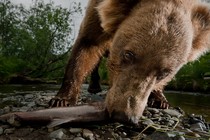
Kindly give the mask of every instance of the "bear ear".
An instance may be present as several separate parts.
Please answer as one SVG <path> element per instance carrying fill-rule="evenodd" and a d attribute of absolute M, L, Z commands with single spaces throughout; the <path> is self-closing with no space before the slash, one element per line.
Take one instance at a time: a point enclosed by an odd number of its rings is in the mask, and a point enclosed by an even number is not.
<path fill-rule="evenodd" d="M 122 22 L 128 15 L 132 9 L 140 0 L 104 0 L 96 7 L 101 21 L 101 25 L 105 32 L 112 34 L 116 31 L 118 27 Z"/>
<path fill-rule="evenodd" d="M 194 29 L 193 40 L 193 45 L 191 53 L 189 57 L 189 61 L 192 61 L 196 59 L 204 53 L 210 50 L 210 8 L 206 5 L 199 5 L 195 7 L 194 6 L 192 13 L 192 24 Z"/>

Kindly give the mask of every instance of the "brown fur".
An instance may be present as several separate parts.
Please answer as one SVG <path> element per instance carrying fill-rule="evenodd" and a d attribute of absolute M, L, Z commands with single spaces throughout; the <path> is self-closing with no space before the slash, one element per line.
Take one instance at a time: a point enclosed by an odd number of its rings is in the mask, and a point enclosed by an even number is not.
<path fill-rule="evenodd" d="M 196 0 L 90 0 L 86 15 L 82 24 L 79 35 L 73 49 L 71 57 L 67 66 L 63 84 L 57 96 L 60 102 L 55 106 L 59 106 L 62 104 L 66 105 L 66 101 L 70 101 L 70 103 L 76 103 L 80 87 L 85 76 L 87 76 L 96 65 L 105 51 L 109 50 L 110 54 L 108 62 L 111 83 L 109 91 L 106 98 L 106 106 L 110 116 L 116 117 L 120 119 L 126 119 L 118 115 L 123 113 L 130 121 L 135 122 L 141 116 L 147 102 L 149 95 L 153 91 L 161 91 L 164 87 L 174 76 L 181 67 L 188 62 L 196 59 L 201 55 L 210 50 L 210 10 L 206 5 L 202 4 Z M 158 98 L 165 99 L 161 92 L 156 92 Z M 50 101 L 54 104 L 57 99 Z"/>

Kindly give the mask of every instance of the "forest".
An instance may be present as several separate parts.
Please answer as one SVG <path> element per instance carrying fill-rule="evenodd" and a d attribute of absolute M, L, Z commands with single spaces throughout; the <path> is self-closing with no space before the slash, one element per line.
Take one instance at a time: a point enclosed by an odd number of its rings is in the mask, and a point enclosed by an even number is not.
<path fill-rule="evenodd" d="M 14 77 L 26 77 L 29 79 L 35 79 L 39 81 L 53 81 L 56 83 L 60 83 L 64 74 L 64 70 L 68 60 L 75 37 L 74 27 L 80 25 L 75 25 L 72 17 L 74 13 L 81 13 L 82 9 L 80 3 L 72 3 L 70 8 L 68 9 L 57 6 L 52 2 L 46 4 L 41 0 L 34 1 L 30 8 L 26 8 L 22 5 L 16 5 L 7 0 L 0 1 L 0 84 L 16 83 L 19 81 L 14 81 Z M 200 91 L 207 93 L 210 91 L 210 53 L 208 53 L 198 60 L 185 66 L 178 72 L 176 76 L 169 84 L 166 88 L 175 90 Z M 104 85 L 108 83 L 108 75 L 106 67 L 106 58 L 104 58 L 101 63 L 99 71 L 101 77 L 101 81 Z"/>

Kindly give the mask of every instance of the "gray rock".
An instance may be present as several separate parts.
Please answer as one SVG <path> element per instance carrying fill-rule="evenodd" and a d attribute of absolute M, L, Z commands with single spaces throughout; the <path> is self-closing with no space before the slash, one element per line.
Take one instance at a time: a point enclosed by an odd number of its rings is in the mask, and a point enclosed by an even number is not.
<path fill-rule="evenodd" d="M 49 136 L 50 138 L 55 139 L 61 139 L 65 137 L 64 130 L 65 129 L 60 129 L 56 130 L 50 133 Z"/>
<path fill-rule="evenodd" d="M 164 108 L 163 113 L 168 114 L 174 117 L 177 117 L 178 118 L 182 116 L 182 114 L 175 110 L 171 109 L 165 109 Z"/>
<path fill-rule="evenodd" d="M 11 107 L 7 106 L 3 108 L 4 112 L 4 113 L 8 113 L 12 111 Z"/>
<path fill-rule="evenodd" d="M 34 98 L 34 95 L 32 94 L 26 94 L 25 96 L 25 100 L 32 99 Z"/>
<path fill-rule="evenodd" d="M 185 140 L 184 136 L 176 136 L 172 139 L 175 140 Z"/>
<path fill-rule="evenodd" d="M 32 107 L 36 105 L 36 103 L 34 102 L 29 102 L 27 106 L 30 107 Z"/>
<path fill-rule="evenodd" d="M 141 123 L 148 126 L 150 125 L 153 125 L 154 123 L 152 120 L 148 119 L 144 121 Z"/>
<path fill-rule="evenodd" d="M 202 131 L 206 130 L 207 129 L 205 125 L 202 123 L 195 123 L 197 124 L 192 124 L 190 127 L 191 130 Z"/>
<path fill-rule="evenodd" d="M 2 109 L 0 109 L 0 115 L 3 115 L 4 114 L 4 110 Z"/>
<path fill-rule="evenodd" d="M 156 114 L 160 112 L 158 109 L 154 108 L 149 108 L 148 106 L 147 110 L 151 112 L 152 114 Z"/>
<path fill-rule="evenodd" d="M 70 128 L 70 130 L 69 131 L 73 134 L 77 133 L 81 133 L 82 131 L 82 129 L 80 128 Z"/>
<path fill-rule="evenodd" d="M 87 138 L 92 140 L 94 135 L 93 132 L 87 129 L 83 129 L 83 130 L 82 134 L 84 138 Z"/>
<path fill-rule="evenodd" d="M 80 137 L 76 137 L 72 140 L 86 140 L 84 138 Z"/>
<path fill-rule="evenodd" d="M 4 130 L 1 126 L 0 129 L 0 135 L 2 135 Z"/>
<path fill-rule="evenodd" d="M 122 140 L 132 140 L 129 138 L 122 138 Z"/>
<path fill-rule="evenodd" d="M 173 140 L 173 139 L 169 137 L 167 133 L 158 132 L 154 132 L 154 133 L 146 137 L 144 140 Z"/>
<path fill-rule="evenodd" d="M 5 129 L 4 132 L 6 134 L 10 134 L 14 133 L 15 129 L 16 128 L 7 128 L 9 129 Z"/>

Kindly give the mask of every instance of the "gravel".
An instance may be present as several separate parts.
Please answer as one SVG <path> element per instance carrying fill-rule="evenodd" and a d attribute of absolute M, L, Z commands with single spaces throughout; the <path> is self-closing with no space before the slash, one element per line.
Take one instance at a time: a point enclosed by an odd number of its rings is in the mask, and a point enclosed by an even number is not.
<path fill-rule="evenodd" d="M 69 126 L 61 127 L 50 128 L 38 126 L 22 126 L 11 119 L 9 123 L 15 124 L 16 127 L 7 124 L 0 121 L 0 140 L 12 140 L 16 139 L 27 140 L 31 139 L 42 140 L 59 140 L 63 139 L 70 140 L 131 140 L 136 139 L 143 140 L 158 140 L 162 139 L 167 140 L 182 140 L 205 139 L 209 140 L 210 136 L 209 122 L 204 121 L 203 116 L 192 114 L 189 115 L 185 114 L 183 110 L 172 108 L 162 110 L 162 109 L 151 108 L 147 107 L 144 112 L 143 115 L 139 121 L 139 126 L 132 126 L 119 123 L 102 124 L 98 125 L 95 124 L 76 127 Z M 57 92 L 45 91 L 42 92 L 26 93 L 20 93 L 12 96 L 9 94 L 1 99 L 2 103 L 7 103 L 0 111 L 0 115 L 11 112 L 24 111 L 28 111 L 42 109 L 46 108 L 48 102 Z M 94 95 L 88 94 L 84 89 L 82 96 L 80 100 L 80 104 L 104 99 L 106 91 Z"/>

